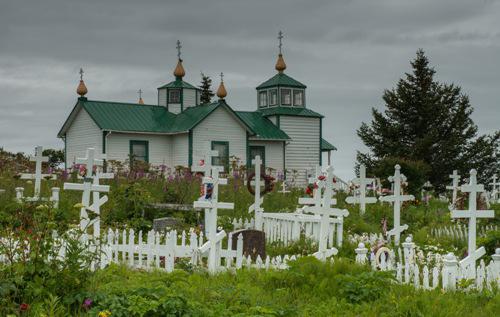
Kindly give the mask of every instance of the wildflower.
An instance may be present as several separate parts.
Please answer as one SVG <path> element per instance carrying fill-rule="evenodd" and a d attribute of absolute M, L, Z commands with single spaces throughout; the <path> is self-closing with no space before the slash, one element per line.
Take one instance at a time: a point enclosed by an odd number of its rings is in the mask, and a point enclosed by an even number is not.
<path fill-rule="evenodd" d="M 107 317 L 111 316 L 111 312 L 108 310 L 104 311 L 99 312 L 98 317 Z"/>
<path fill-rule="evenodd" d="M 85 206 L 81 203 L 78 203 L 76 204 L 72 207 L 79 209 L 79 208 L 83 208 Z"/>
<path fill-rule="evenodd" d="M 93 302 L 90 298 L 86 298 L 83 302 L 82 307 L 87 310 L 92 306 Z"/>
<path fill-rule="evenodd" d="M 20 304 L 19 309 L 21 312 L 25 312 L 25 311 L 29 310 L 30 307 L 29 304 L 25 303 L 21 303 L 23 304 Z"/>

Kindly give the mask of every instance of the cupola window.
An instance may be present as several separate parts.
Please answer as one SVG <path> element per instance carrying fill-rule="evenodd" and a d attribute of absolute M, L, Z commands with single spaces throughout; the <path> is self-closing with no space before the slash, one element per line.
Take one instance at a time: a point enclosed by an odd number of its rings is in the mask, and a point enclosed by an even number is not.
<path fill-rule="evenodd" d="M 266 107 L 267 105 L 267 91 L 262 91 L 260 92 L 259 93 L 259 103 L 260 107 Z"/>
<path fill-rule="evenodd" d="M 273 89 L 269 91 L 269 105 L 272 106 L 277 105 L 277 98 L 278 96 L 277 89 Z"/>
<path fill-rule="evenodd" d="M 301 90 L 294 90 L 294 96 L 293 105 L 296 106 L 303 106 L 304 102 L 303 101 L 303 91 Z"/>
<path fill-rule="evenodd" d="M 281 104 L 284 105 L 291 105 L 291 89 L 281 89 Z"/>
<path fill-rule="evenodd" d="M 175 89 L 173 90 L 169 90 L 169 103 L 180 103 L 181 93 L 179 89 Z"/>

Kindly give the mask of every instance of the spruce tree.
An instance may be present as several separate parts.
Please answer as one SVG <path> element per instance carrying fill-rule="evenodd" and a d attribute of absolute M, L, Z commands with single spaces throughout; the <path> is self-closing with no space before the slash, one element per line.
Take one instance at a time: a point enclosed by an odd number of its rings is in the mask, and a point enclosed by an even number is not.
<path fill-rule="evenodd" d="M 474 112 L 467 95 L 461 93 L 461 88 L 453 84 L 438 83 L 434 78 L 435 70 L 429 66 L 429 61 L 423 50 L 418 50 L 416 58 L 411 62 L 412 73 L 406 73 L 404 78 L 399 81 L 394 89 L 384 91 L 383 97 L 385 110 L 382 112 L 372 108 L 373 119 L 370 124 L 363 123 L 357 131 L 358 135 L 369 149 L 370 153 L 357 153 L 358 162 L 373 168 L 384 159 L 395 158 L 424 162 L 431 168 L 426 177 L 441 192 L 449 181 L 448 175 L 456 168 L 465 179 L 469 173 L 469 169 L 476 168 L 482 181 L 491 176 L 493 170 L 499 168 L 498 156 L 500 145 L 500 130 L 492 135 L 477 137 L 477 128 L 470 116 Z"/>
<path fill-rule="evenodd" d="M 211 86 L 212 82 L 211 78 L 203 73 L 201 73 L 201 83 L 199 87 L 201 89 L 200 96 L 200 104 L 207 104 L 211 102 L 211 99 L 214 95 L 213 91 L 211 90 Z"/>

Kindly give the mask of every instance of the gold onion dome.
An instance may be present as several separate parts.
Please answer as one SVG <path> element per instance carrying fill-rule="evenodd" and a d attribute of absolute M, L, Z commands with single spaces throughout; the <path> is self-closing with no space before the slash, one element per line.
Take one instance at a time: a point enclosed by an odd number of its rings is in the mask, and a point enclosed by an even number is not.
<path fill-rule="evenodd" d="M 182 59 L 179 59 L 173 74 L 177 78 L 181 78 L 185 76 L 185 71 L 182 64 Z"/>
<path fill-rule="evenodd" d="M 286 64 L 284 60 L 283 55 L 280 53 L 278 56 L 277 62 L 276 63 L 275 68 L 279 73 L 283 73 L 283 72 L 286 68 Z"/>
<path fill-rule="evenodd" d="M 227 92 L 225 87 L 224 84 L 223 80 L 221 78 L 221 82 L 216 93 L 217 95 L 220 99 L 224 99 L 227 95 Z M 222 73 L 221 76 L 222 78 Z"/>
<path fill-rule="evenodd" d="M 83 80 L 84 79 L 81 79 L 78 86 L 76 91 L 79 96 L 83 97 L 87 94 L 88 90 Z"/>

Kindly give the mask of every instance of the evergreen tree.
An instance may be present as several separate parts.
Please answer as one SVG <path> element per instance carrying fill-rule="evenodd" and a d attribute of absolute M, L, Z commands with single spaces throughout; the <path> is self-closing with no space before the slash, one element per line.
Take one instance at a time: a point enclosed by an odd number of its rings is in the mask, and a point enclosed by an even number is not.
<path fill-rule="evenodd" d="M 465 179 L 469 173 L 469 169 L 474 168 L 478 169 L 478 176 L 483 183 L 492 175 L 494 170 L 499 168 L 500 130 L 492 135 L 477 137 L 477 128 L 470 116 L 473 111 L 468 96 L 461 92 L 461 88 L 453 84 L 444 84 L 434 80 L 435 70 L 429 66 L 429 61 L 423 50 L 419 50 L 415 59 L 411 63 L 413 73 L 405 73 L 405 79 L 400 79 L 395 89 L 384 91 L 383 98 L 386 107 L 383 113 L 373 108 L 372 110 L 373 118 L 370 124 L 363 123 L 356 133 L 372 153 L 358 153 L 357 158 L 359 163 L 363 163 L 372 169 L 381 161 L 388 158 L 398 158 L 426 163 L 430 168 L 427 177 L 437 190 L 443 190 L 445 185 L 450 182 L 448 175 L 456 168 Z"/>
<path fill-rule="evenodd" d="M 207 76 L 203 73 L 201 73 L 201 85 L 198 87 L 201 89 L 200 96 L 200 104 L 204 104 L 212 102 L 211 101 L 211 99 L 214 95 L 213 91 L 211 90 L 212 80 L 209 76 Z"/>

